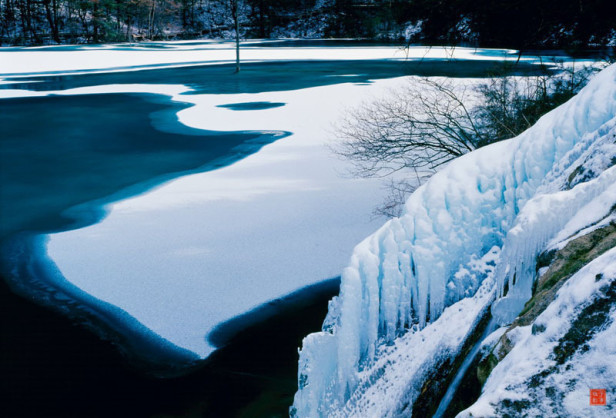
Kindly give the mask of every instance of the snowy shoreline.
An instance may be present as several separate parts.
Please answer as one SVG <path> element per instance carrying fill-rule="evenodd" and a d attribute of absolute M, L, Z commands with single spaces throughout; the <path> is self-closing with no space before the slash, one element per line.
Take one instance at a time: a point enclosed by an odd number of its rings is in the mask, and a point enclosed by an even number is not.
<path fill-rule="evenodd" d="M 72 322 L 77 323 L 91 330 L 101 338 L 112 342 L 132 366 L 154 376 L 163 377 L 172 377 L 186 372 L 195 365 L 200 358 L 193 353 L 177 346 L 157 335 L 119 308 L 87 294 L 66 280 L 47 256 L 45 246 L 45 238 L 41 236 L 23 234 L 1 243 L 1 259 L 3 266 L 11 266 L 9 272 L 3 267 L 1 272 L 12 291 L 34 302 L 67 316 Z M 16 269 L 20 274 L 15 274 Z"/>
<path fill-rule="evenodd" d="M 233 41 L 152 42 L 166 46 L 165 50 L 153 50 L 141 44 L 115 44 L 88 46 L 60 46 L 12 48 L 0 49 L 0 77 L 24 75 L 45 74 L 61 75 L 66 72 L 72 74 L 83 71 L 98 71 L 102 72 L 124 70 L 129 66 L 137 69 L 156 68 L 151 65 L 187 65 L 204 64 L 217 65 L 235 62 L 235 46 Z M 505 60 L 515 62 L 518 57 L 514 50 L 485 48 L 412 46 L 407 50 L 399 46 L 386 46 L 378 45 L 367 47 L 327 47 L 313 48 L 291 47 L 268 47 L 261 41 L 242 41 L 242 62 L 271 62 L 309 60 L 354 60 L 358 58 L 372 60 L 439 59 Z M 524 61 L 537 62 L 536 58 L 524 56 Z"/>

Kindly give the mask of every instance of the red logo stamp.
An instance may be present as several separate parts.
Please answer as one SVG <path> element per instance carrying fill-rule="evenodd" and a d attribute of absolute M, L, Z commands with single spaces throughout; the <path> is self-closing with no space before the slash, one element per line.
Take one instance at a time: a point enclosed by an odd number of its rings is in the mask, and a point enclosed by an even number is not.
<path fill-rule="evenodd" d="M 590 405 L 606 405 L 606 389 L 590 389 Z"/>

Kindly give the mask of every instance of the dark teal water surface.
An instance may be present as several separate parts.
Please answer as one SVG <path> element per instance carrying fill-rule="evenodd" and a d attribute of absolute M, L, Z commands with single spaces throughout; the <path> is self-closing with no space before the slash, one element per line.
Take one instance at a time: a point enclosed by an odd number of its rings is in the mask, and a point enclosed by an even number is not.
<path fill-rule="evenodd" d="M 305 88 L 345 83 L 364 83 L 374 80 L 409 75 L 459 77 L 483 77 L 504 71 L 502 62 L 496 56 L 494 60 L 454 60 L 430 59 L 402 61 L 398 60 L 357 60 L 339 61 L 323 60 L 244 63 L 240 74 L 234 74 L 234 65 L 229 64 L 207 65 L 198 65 L 175 68 L 165 68 L 107 73 L 63 75 L 28 76 L 12 77 L 8 80 L 11 84 L 0 85 L 0 88 L 16 88 L 37 91 L 45 91 L 114 84 L 178 84 L 190 86 L 195 91 L 184 94 L 232 94 L 295 90 Z M 521 62 L 509 69 L 511 74 L 522 75 L 539 74 L 542 66 Z"/>
<path fill-rule="evenodd" d="M 285 103 L 277 102 L 242 102 L 240 103 L 234 103 L 219 105 L 216 107 L 225 108 L 231 110 L 239 111 L 262 110 L 274 108 L 281 107 L 285 105 Z"/>
<path fill-rule="evenodd" d="M 213 132 L 190 128 L 178 123 L 176 113 L 188 105 L 171 102 L 162 96 L 139 94 L 99 94 L 95 95 L 62 96 L 7 99 L 0 100 L 0 212 L 0 236 L 5 237 L 24 230 L 47 232 L 63 230 L 96 222 L 102 214 L 100 210 L 104 204 L 140 192 L 174 176 L 216 168 L 236 161 L 259 150 L 262 146 L 289 135 L 285 132 Z M 68 215 L 67 209 L 89 202 L 93 203 Z"/>

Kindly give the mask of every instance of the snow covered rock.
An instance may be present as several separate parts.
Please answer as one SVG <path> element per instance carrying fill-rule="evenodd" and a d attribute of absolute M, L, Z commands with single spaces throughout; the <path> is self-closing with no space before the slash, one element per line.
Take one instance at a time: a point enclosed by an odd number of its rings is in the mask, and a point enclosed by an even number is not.
<path fill-rule="evenodd" d="M 532 324 L 516 328 L 514 347 L 496 366 L 490 375 L 477 402 L 458 416 L 466 417 L 521 416 L 613 416 L 615 411 L 612 400 L 616 392 L 616 295 L 616 248 L 612 248 L 582 268 L 562 286 L 555 299 Z M 604 406 L 589 407 L 589 390 L 598 388 L 607 390 L 610 401 Z"/>
<path fill-rule="evenodd" d="M 424 382 L 426 370 L 446 363 L 448 357 L 455 356 L 482 316 L 491 305 L 492 316 L 502 325 L 516 318 L 532 294 L 537 256 L 555 239 L 605 219 L 616 200 L 616 153 L 614 149 L 616 130 L 616 64 L 597 75 L 575 98 L 546 115 L 533 127 L 518 137 L 480 149 L 455 160 L 414 193 L 407 202 L 404 215 L 387 223 L 355 248 L 349 266 L 343 271 L 340 297 L 333 299 L 322 332 L 307 336 L 300 353 L 299 387 L 291 413 L 303 417 L 340 415 L 375 416 L 393 416 L 403 413 L 416 399 L 414 392 Z"/>

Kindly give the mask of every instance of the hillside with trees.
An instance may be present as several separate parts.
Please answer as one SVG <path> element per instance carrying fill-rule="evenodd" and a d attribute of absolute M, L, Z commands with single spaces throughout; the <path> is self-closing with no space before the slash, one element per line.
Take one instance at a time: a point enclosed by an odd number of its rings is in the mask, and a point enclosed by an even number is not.
<path fill-rule="evenodd" d="M 240 36 L 244 38 L 318 38 L 343 37 L 438 44 L 464 44 L 524 49 L 541 47 L 560 48 L 577 48 L 613 46 L 616 41 L 616 21 L 608 0 L 522 0 L 518 1 L 418 0 L 239 0 Z M 236 1 L 228 0 L 0 0 L 0 41 L 2 45 L 38 45 L 72 43 L 96 43 L 153 40 L 212 38 L 233 38 L 236 34 L 231 12 Z"/>

